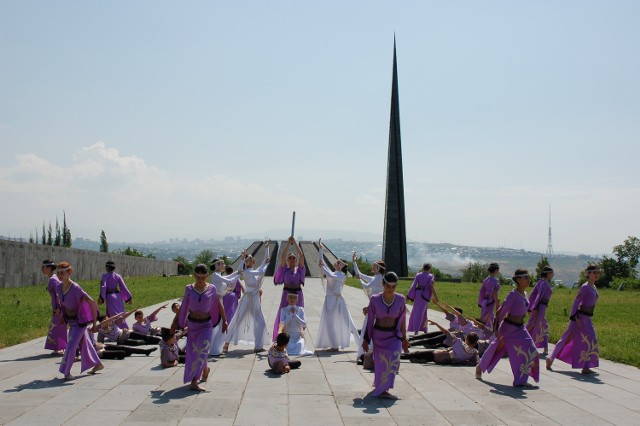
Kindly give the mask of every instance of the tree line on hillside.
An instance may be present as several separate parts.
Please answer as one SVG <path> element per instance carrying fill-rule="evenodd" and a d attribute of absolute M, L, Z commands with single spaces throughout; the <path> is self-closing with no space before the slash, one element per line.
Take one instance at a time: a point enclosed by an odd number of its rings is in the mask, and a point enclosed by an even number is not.
<path fill-rule="evenodd" d="M 38 233 L 38 227 L 35 228 L 35 238 L 32 232 L 30 235 L 29 243 L 64 247 L 72 247 L 72 239 L 71 232 L 66 223 L 66 212 L 63 211 L 63 225 L 61 229 L 58 219 L 56 215 L 55 226 L 55 234 L 51 222 L 49 222 L 48 231 L 45 227 L 44 220 L 42 226 L 42 231 L 40 235 Z"/>
<path fill-rule="evenodd" d="M 640 239 L 630 235 L 622 244 L 614 246 L 612 250 L 613 256 L 611 257 L 605 255 L 600 261 L 594 264 L 599 266 L 602 272 L 600 278 L 596 283 L 597 288 L 606 288 L 611 287 L 623 289 L 640 289 L 640 279 L 637 278 L 638 273 L 637 268 L 640 258 Z M 467 282 L 478 283 L 482 282 L 487 275 L 488 263 L 477 262 L 470 262 L 465 268 L 461 269 L 462 275 L 462 281 Z M 532 286 L 538 278 L 544 266 L 551 266 L 548 257 L 542 255 L 537 264 L 535 277 L 532 277 Z M 581 284 L 587 281 L 586 276 L 583 269 L 576 281 Z M 511 280 L 500 275 L 501 284 L 511 284 Z"/>

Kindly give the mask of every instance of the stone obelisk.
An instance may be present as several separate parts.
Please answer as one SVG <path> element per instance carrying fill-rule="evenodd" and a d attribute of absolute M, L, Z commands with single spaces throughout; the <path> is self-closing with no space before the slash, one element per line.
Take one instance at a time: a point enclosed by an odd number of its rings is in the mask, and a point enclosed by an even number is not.
<path fill-rule="evenodd" d="M 396 51 L 395 36 L 394 38 L 393 65 L 392 94 L 391 101 L 387 175 L 384 230 L 382 255 L 387 267 L 387 271 L 392 271 L 403 277 L 408 276 L 407 252 L 405 218 L 403 172 L 401 146 L 400 123 Z"/>

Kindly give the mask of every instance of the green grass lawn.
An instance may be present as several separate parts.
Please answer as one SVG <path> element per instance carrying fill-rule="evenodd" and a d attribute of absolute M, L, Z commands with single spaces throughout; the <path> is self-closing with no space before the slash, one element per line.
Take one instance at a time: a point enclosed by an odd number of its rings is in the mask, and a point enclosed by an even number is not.
<path fill-rule="evenodd" d="M 640 292 L 624 291 L 620 292 L 609 289 L 599 289 L 600 295 L 593 320 L 598 337 L 600 356 L 607 359 L 635 366 L 640 368 Z M 454 306 L 462 308 L 465 314 L 479 318 L 480 310 L 477 306 L 477 296 L 481 284 L 465 283 L 436 283 L 436 290 L 439 297 Z M 550 332 L 550 342 L 555 343 L 563 333 L 569 321 L 569 315 L 577 289 L 555 288 L 547 310 Z M 398 283 L 398 291 L 406 295 L 412 281 L 403 281 Z M 358 280 L 351 278 L 346 283 L 354 287 L 361 287 Z M 502 301 L 511 289 L 503 287 L 499 296 Z M 430 308 L 439 309 L 431 303 Z"/>
<path fill-rule="evenodd" d="M 51 312 L 50 298 L 44 283 L 40 285 L 17 288 L 0 289 L 0 329 L 4 332 L 0 333 L 0 348 L 6 347 L 47 335 Z M 131 277 L 125 281 L 134 296 L 132 306 L 126 305 L 127 309 L 132 309 L 138 306 L 143 307 L 153 305 L 163 301 L 183 297 L 185 285 L 194 280 L 186 275 L 179 277 Z M 77 282 L 97 301 L 99 294 L 99 280 Z M 101 313 L 105 313 L 104 305 L 99 306 Z"/>
<path fill-rule="evenodd" d="M 595 311 L 594 322 L 600 347 L 600 355 L 604 358 L 640 367 L 640 292 L 619 292 L 609 289 L 600 290 L 600 297 Z M 0 289 L 0 336 L 0 349 L 46 335 L 51 313 L 50 300 L 44 284 L 19 288 Z M 163 301 L 182 297 L 185 285 L 193 281 L 189 276 L 180 277 L 134 277 L 127 279 L 127 285 L 135 296 L 133 306 L 149 306 Z M 476 301 L 480 284 L 462 283 L 437 283 L 436 287 L 439 297 L 451 304 L 462 308 L 465 313 L 475 317 L 480 316 Z M 550 326 L 550 341 L 556 343 L 569 322 L 568 317 L 577 289 L 555 289 L 547 313 Z M 78 283 L 97 300 L 99 285 L 98 279 Z M 411 281 L 400 281 L 398 291 L 406 295 Z M 358 280 L 349 278 L 347 284 L 356 287 L 360 287 Z M 503 287 L 499 298 L 503 299 L 509 290 Z M 104 314 L 104 305 L 100 308 Z"/>

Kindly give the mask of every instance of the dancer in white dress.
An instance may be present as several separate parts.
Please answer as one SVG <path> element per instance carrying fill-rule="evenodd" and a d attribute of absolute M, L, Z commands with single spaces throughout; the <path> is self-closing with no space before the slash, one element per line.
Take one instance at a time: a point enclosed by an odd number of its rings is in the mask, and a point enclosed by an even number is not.
<path fill-rule="evenodd" d="M 320 265 L 327 279 L 325 299 L 321 316 L 317 340 L 316 344 L 316 348 L 327 348 L 328 350 L 335 351 L 346 348 L 350 345 L 350 335 L 353 334 L 356 346 L 360 347 L 360 338 L 356 327 L 349 312 L 347 305 L 342 295 L 342 291 L 346 279 L 347 263 L 339 259 L 334 263 L 335 273 L 324 264 L 323 244 L 319 241 L 319 253 Z"/>
<path fill-rule="evenodd" d="M 298 355 L 300 356 L 313 354 L 313 352 L 305 349 L 304 331 L 305 331 L 307 324 L 303 307 L 297 306 L 298 296 L 295 292 L 287 294 L 288 306 L 284 307 L 280 310 L 280 314 L 279 333 L 285 332 L 289 334 L 290 340 L 287 346 L 287 353 L 290 355 Z"/>
<path fill-rule="evenodd" d="M 266 248 L 265 258 L 259 267 L 253 269 L 257 261 L 252 256 L 245 253 L 242 261 L 238 269 L 244 278 L 245 286 L 245 291 L 243 296 L 240 300 L 238 308 L 229 326 L 223 349 L 223 352 L 227 352 L 230 341 L 235 345 L 239 344 L 254 345 L 255 352 L 259 352 L 264 351 L 263 345 L 268 342 L 269 337 L 266 328 L 266 322 L 261 307 L 260 297 L 262 293 L 261 287 L 264 275 L 270 262 L 269 251 L 269 242 L 265 242 Z"/>
<path fill-rule="evenodd" d="M 226 266 L 222 259 L 214 259 L 210 269 L 212 270 L 211 279 L 211 283 L 215 286 L 220 303 L 222 304 L 222 299 L 224 295 L 233 291 L 234 291 L 239 275 L 239 271 L 236 271 L 228 275 L 222 276 Z M 226 332 L 222 332 L 222 321 L 213 327 L 213 329 L 209 354 L 214 356 L 218 356 L 222 353 Z"/>
<path fill-rule="evenodd" d="M 355 275 L 360 281 L 363 288 L 369 299 L 374 295 L 383 292 L 383 277 L 386 272 L 386 265 L 384 261 L 380 260 L 376 261 L 372 266 L 372 271 L 375 276 L 368 276 L 361 273 L 358 268 L 356 254 L 354 251 L 352 258 Z M 362 365 L 364 352 L 362 346 L 360 345 L 357 352 L 358 359 L 357 363 Z M 367 327 L 367 315 L 365 311 L 365 314 L 362 329 L 361 327 L 360 342 L 361 342 Z M 370 346 L 370 350 L 372 350 L 371 345 Z"/>

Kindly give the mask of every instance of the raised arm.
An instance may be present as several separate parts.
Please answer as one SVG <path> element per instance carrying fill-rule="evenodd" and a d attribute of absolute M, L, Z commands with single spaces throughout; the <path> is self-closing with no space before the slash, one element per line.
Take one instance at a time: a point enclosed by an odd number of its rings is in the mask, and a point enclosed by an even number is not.
<path fill-rule="evenodd" d="M 428 320 L 428 323 L 434 325 L 443 333 L 448 335 L 450 334 L 449 330 L 448 330 L 443 327 L 438 323 L 434 321 L 430 320 Z"/>
<path fill-rule="evenodd" d="M 167 304 L 164 304 L 157 309 L 151 313 L 150 317 L 153 318 L 157 316 L 157 315 L 160 311 L 161 310 L 167 307 Z"/>
<path fill-rule="evenodd" d="M 298 265 L 301 267 L 305 266 L 304 265 L 304 257 L 303 253 L 296 240 L 292 237 L 290 237 L 290 241 L 294 246 L 297 252 L 298 260 Z"/>

